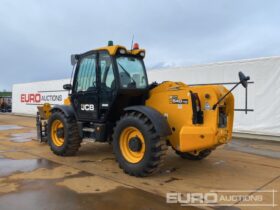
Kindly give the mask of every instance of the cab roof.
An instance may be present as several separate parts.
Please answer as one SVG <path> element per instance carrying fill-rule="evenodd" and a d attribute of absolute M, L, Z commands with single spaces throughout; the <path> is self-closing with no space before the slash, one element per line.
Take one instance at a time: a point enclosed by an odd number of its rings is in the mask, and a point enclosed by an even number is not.
<path fill-rule="evenodd" d="M 133 49 L 129 50 L 124 47 L 125 46 L 117 45 L 113 45 L 111 46 L 107 46 L 96 49 L 93 50 L 99 51 L 104 50 L 108 52 L 109 54 L 113 56 L 117 54 L 121 49 L 125 50 L 125 54 L 140 55 L 138 54 L 142 53 L 141 56 L 144 57 L 145 55 L 145 50 L 143 49 Z"/>

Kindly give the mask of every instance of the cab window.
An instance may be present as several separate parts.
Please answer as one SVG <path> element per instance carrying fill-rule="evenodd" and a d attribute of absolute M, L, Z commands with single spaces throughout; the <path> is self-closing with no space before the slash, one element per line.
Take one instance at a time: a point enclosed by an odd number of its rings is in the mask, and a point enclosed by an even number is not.
<path fill-rule="evenodd" d="M 148 83 L 147 80 L 144 67 L 143 62 L 141 59 L 131 56 L 121 56 L 116 59 L 119 73 L 119 77 L 122 89 L 123 88 L 146 88 Z"/>
<path fill-rule="evenodd" d="M 94 90 L 96 87 L 96 55 L 94 54 L 95 55 L 90 55 L 83 58 L 82 58 L 80 62 L 75 85 L 75 91 L 78 92 L 83 91 L 87 91 Z"/>
<path fill-rule="evenodd" d="M 100 53 L 99 58 L 99 62 L 101 74 L 101 88 L 106 89 L 114 89 L 115 87 L 115 80 L 111 58 L 108 53 L 103 52 L 105 53 Z"/>

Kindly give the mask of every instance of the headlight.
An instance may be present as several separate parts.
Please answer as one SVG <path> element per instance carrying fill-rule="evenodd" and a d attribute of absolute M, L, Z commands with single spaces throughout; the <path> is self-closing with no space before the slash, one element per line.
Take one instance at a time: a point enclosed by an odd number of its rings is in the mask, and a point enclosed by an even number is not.
<path fill-rule="evenodd" d="M 121 54 L 125 54 L 126 52 L 126 50 L 124 49 L 120 49 L 119 52 Z"/>

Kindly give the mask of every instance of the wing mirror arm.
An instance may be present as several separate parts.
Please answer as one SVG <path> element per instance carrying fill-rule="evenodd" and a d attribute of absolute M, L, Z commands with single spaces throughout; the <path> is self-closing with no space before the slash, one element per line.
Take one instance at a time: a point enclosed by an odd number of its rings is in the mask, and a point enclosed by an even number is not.
<path fill-rule="evenodd" d="M 72 89 L 72 85 L 70 84 L 64 84 L 63 87 L 64 90 L 66 90 L 70 91 Z"/>
<path fill-rule="evenodd" d="M 232 88 L 221 98 L 214 104 L 212 109 L 215 110 L 218 105 L 221 101 L 225 99 L 225 97 L 233 91 L 238 85 L 243 84 L 241 85 L 245 88 L 247 88 L 248 84 L 248 80 L 250 80 L 250 77 L 249 76 L 245 76 L 242 72 L 239 72 L 239 79 L 240 81 Z"/>

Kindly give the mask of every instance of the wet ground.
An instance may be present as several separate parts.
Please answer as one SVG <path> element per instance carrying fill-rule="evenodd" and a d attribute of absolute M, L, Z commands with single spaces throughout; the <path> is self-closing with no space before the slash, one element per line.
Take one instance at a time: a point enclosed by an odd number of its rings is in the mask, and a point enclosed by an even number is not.
<path fill-rule="evenodd" d="M 35 118 L 19 117 L 7 115 L 0 115 L 0 210 L 13 209 L 124 209 L 235 209 L 270 209 L 269 207 L 256 207 L 240 206 L 241 202 L 232 202 L 232 206 L 224 207 L 182 207 L 177 204 L 166 204 L 166 192 L 205 192 L 223 190 L 239 190 L 254 195 L 257 190 L 280 190 L 280 142 L 272 142 L 245 140 L 235 140 L 230 144 L 216 150 L 206 160 L 195 162 L 180 159 L 171 149 L 164 165 L 160 172 L 151 177 L 143 178 L 130 177 L 122 172 L 115 161 L 111 146 L 107 144 L 93 143 L 89 141 L 84 141 L 81 148 L 76 157 L 60 157 L 53 155 L 46 144 L 41 144 L 31 139 L 35 136 Z M 268 201 L 272 201 L 272 193 L 268 193 L 263 197 Z M 279 204 L 279 191 L 275 198 L 275 203 Z M 277 209 L 278 206 L 271 209 Z"/>
<path fill-rule="evenodd" d="M 10 130 L 21 129 L 23 128 L 21 126 L 13 125 L 1 125 L 0 127 L 0 131 Z"/>

